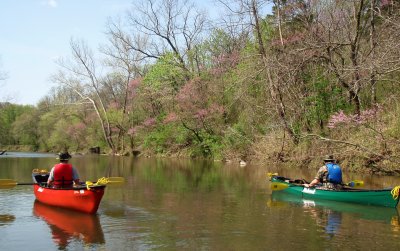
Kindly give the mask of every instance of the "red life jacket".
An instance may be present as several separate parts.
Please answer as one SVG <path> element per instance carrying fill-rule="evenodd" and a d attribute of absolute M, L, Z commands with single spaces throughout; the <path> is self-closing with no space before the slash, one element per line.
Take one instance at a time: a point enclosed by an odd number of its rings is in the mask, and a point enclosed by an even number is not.
<path fill-rule="evenodd" d="M 73 185 L 73 175 L 72 166 L 71 164 L 63 163 L 59 163 L 54 166 L 53 176 L 54 178 L 53 183 L 55 187 L 69 187 Z"/>

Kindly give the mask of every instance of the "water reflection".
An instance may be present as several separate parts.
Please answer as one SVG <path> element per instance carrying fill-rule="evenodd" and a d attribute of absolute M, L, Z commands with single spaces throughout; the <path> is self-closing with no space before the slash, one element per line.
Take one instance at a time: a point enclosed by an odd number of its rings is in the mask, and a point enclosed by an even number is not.
<path fill-rule="evenodd" d="M 393 231 L 399 231 L 400 227 L 398 210 L 394 208 L 379 207 L 339 202 L 320 200 L 307 200 L 300 197 L 280 192 L 273 192 L 270 199 L 267 203 L 268 207 L 290 207 L 294 205 L 303 207 L 304 211 L 310 215 L 317 223 L 317 225 L 323 228 L 328 236 L 332 237 L 339 231 L 342 221 L 343 215 L 351 215 L 358 219 L 370 220 L 383 222 L 391 225 Z"/>
<path fill-rule="evenodd" d="M 33 213 L 45 221 L 49 225 L 53 239 L 60 249 L 63 249 L 67 247 L 69 243 L 75 240 L 81 240 L 86 244 L 100 244 L 105 243 L 104 235 L 102 229 L 99 219 L 97 215 L 86 214 L 69 210 L 49 206 L 39 202 L 35 201 L 33 209 Z"/>
<path fill-rule="evenodd" d="M 316 208 L 315 206 L 311 206 L 311 203 L 307 203 L 309 204 L 305 204 L 305 212 L 308 212 L 316 222 L 319 227 L 323 229 L 328 236 L 329 238 L 333 238 L 334 235 L 339 231 L 341 223 L 342 223 L 342 212 L 333 210 L 327 207 Z"/>
<path fill-rule="evenodd" d="M 259 167 L 249 164 L 243 168 L 237 164 L 225 165 L 218 163 L 203 161 L 137 158 L 92 155 L 72 157 L 71 163 L 78 168 L 82 180 L 90 180 L 94 181 L 103 176 L 118 176 L 125 177 L 126 182 L 118 186 L 108 186 L 97 216 L 84 215 L 82 220 L 71 211 L 61 210 L 42 205 L 46 208 L 41 214 L 40 205 L 35 204 L 31 186 L 17 186 L 10 190 L 0 190 L 0 214 L 14 215 L 16 220 L 6 217 L 8 226 L 0 227 L 0 250 L 26 250 L 27 243 L 34 243 L 36 250 L 55 250 L 59 249 L 78 250 L 291 250 L 400 250 L 399 238 L 400 234 L 397 213 L 391 209 L 370 207 L 366 211 L 364 206 L 352 206 L 350 210 L 346 206 L 324 205 L 317 201 L 303 201 L 297 197 L 292 201 L 286 197 L 280 199 L 272 196 L 270 203 L 271 208 L 266 208 L 265 203 L 270 197 L 269 186 L 265 179 L 266 166 Z M 55 156 L 40 158 L 0 158 L 0 178 L 27 182 L 31 181 L 32 168 L 48 169 L 56 163 Z M 345 179 L 363 179 L 366 185 L 376 183 L 385 186 L 400 184 L 400 178 L 368 178 L 357 176 Z M 292 168 L 287 170 L 278 169 L 279 174 L 288 177 L 313 177 L 313 172 Z"/>
<path fill-rule="evenodd" d="M 4 214 L 0 215 L 0 226 L 4 226 L 10 224 L 15 221 L 15 216 L 10 214 Z"/>

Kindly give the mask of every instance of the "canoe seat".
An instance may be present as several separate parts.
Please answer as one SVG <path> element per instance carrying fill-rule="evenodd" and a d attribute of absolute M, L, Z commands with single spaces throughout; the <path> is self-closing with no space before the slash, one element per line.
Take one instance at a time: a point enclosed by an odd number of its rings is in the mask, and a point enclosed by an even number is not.
<path fill-rule="evenodd" d="M 46 183 L 49 177 L 49 174 L 37 174 L 35 175 L 34 176 L 34 181 L 38 183 Z"/>
<path fill-rule="evenodd" d="M 301 184 L 305 184 L 309 182 L 307 182 L 303 179 L 294 179 L 296 180 L 293 180 L 289 183 Z"/>

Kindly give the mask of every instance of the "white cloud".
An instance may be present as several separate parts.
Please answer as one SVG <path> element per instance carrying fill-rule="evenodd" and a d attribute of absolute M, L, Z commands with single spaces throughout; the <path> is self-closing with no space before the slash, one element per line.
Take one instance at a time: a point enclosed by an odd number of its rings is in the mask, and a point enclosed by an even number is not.
<path fill-rule="evenodd" d="M 42 1 L 42 4 L 53 8 L 56 8 L 58 4 L 57 1 L 58 0 L 45 0 L 47 1 Z"/>

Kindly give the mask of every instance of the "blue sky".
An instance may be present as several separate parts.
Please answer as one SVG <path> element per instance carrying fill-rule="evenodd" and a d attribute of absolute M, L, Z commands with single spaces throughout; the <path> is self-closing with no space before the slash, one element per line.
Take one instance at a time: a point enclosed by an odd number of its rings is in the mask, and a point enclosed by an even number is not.
<path fill-rule="evenodd" d="M 115 18 L 122 15 L 131 7 L 134 0 L 0 0 L 0 72 L 7 72 L 8 78 L 0 81 L 0 102 L 7 101 L 14 103 L 36 105 L 40 99 L 46 95 L 55 84 L 50 81 L 51 75 L 57 72 L 56 59 L 70 57 L 71 54 L 69 44 L 71 38 L 86 40 L 93 51 L 97 50 L 100 44 L 106 43 L 105 28 L 108 17 Z M 199 7 L 205 9 L 214 16 L 221 10 L 214 7 L 215 0 L 193 0 Z"/>
<path fill-rule="evenodd" d="M 98 45 L 105 42 L 104 30 L 107 18 L 122 15 L 130 6 L 131 0 L 0 0 L 0 71 L 5 71 L 9 75 L 6 81 L 0 81 L 0 101 L 9 101 L 13 103 L 35 105 L 40 99 L 46 95 L 54 84 L 49 79 L 51 74 L 56 72 L 57 66 L 54 62 L 58 57 L 70 57 L 69 41 L 71 37 L 82 39 L 88 42 L 92 49 L 96 50 Z"/>

